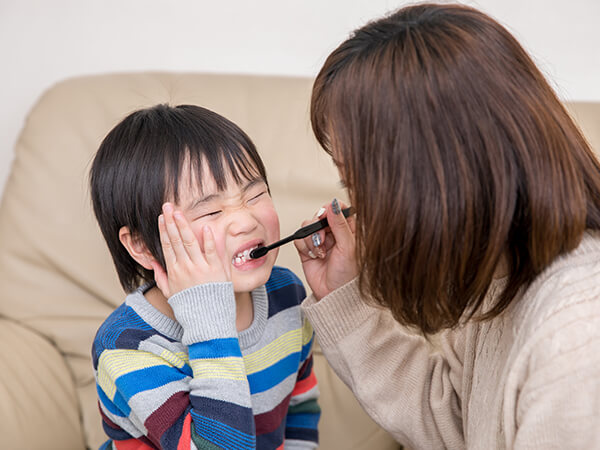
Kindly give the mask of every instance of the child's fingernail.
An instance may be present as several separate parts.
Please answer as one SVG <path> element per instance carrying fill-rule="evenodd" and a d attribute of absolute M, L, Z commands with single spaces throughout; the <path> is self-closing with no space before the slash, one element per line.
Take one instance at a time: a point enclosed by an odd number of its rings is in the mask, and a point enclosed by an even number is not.
<path fill-rule="evenodd" d="M 332 210 L 337 216 L 341 212 L 339 204 L 336 198 L 335 197 L 331 204 L 332 206 Z"/>
<path fill-rule="evenodd" d="M 321 238 L 319 234 L 320 233 L 315 233 L 311 236 L 313 244 L 315 247 L 319 247 L 321 244 Z"/>
<path fill-rule="evenodd" d="M 316 217 L 320 217 L 322 215 L 326 212 L 326 209 L 322 207 L 321 207 L 316 214 Z"/>
<path fill-rule="evenodd" d="M 310 250 L 308 250 L 308 253 L 309 257 L 313 258 L 311 259 L 315 259 L 318 257 Z"/>

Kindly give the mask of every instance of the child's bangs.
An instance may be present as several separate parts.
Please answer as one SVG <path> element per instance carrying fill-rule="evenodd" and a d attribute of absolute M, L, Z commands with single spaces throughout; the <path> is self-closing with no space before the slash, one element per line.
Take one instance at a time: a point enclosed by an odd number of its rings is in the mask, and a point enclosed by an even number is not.
<path fill-rule="evenodd" d="M 206 145 L 202 147 L 194 145 L 187 145 L 176 153 L 180 156 L 177 160 L 166 163 L 166 198 L 179 202 L 179 193 L 181 180 L 187 180 L 187 188 L 200 194 L 204 193 L 204 185 L 209 176 L 214 181 L 218 190 L 222 191 L 226 189 L 229 175 L 237 185 L 257 179 L 262 179 L 267 183 L 264 167 L 256 152 L 253 148 L 249 149 L 244 148 L 240 142 L 221 142 L 219 146 L 215 145 Z"/>

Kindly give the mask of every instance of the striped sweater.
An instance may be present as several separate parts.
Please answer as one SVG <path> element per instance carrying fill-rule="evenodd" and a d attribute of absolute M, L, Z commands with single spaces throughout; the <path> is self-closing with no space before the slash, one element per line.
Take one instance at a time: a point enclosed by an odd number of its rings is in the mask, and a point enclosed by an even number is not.
<path fill-rule="evenodd" d="M 289 270 L 275 266 L 266 285 L 252 291 L 254 318 L 250 327 L 238 333 L 235 327 L 236 307 L 232 283 L 214 283 L 199 285 L 176 294 L 168 300 L 178 321 L 165 316 L 148 303 L 143 294 L 150 286 L 143 287 L 128 296 L 123 304 L 114 311 L 100 327 L 94 341 L 92 354 L 103 427 L 110 439 L 100 448 L 105 449 L 161 448 L 178 449 L 275 449 L 316 448 L 318 440 L 317 426 L 321 411 L 317 403 L 318 389 L 312 365 L 313 330 L 303 317 L 299 305 L 306 295 L 299 279 Z"/>

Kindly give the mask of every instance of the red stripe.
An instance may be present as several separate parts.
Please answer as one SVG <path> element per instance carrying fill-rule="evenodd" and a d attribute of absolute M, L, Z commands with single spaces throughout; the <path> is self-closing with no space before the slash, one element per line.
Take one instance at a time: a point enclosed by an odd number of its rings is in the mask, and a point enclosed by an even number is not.
<path fill-rule="evenodd" d="M 191 440 L 191 424 L 192 422 L 191 413 L 188 413 L 184 420 L 182 429 L 182 433 L 178 443 L 177 450 L 190 450 L 191 446 L 190 442 Z"/>
<path fill-rule="evenodd" d="M 148 432 L 148 438 L 160 448 L 160 440 L 162 436 L 181 416 L 189 405 L 189 392 L 178 392 L 174 394 L 151 414 L 144 423 Z"/>
<path fill-rule="evenodd" d="M 283 401 L 270 411 L 255 416 L 256 436 L 269 433 L 277 429 L 281 424 L 287 413 L 291 397 L 290 393 Z"/>
<path fill-rule="evenodd" d="M 129 440 L 117 441 L 113 441 L 113 445 L 116 450 L 143 450 L 154 449 L 154 447 L 146 444 L 137 439 L 127 439 Z"/>
<path fill-rule="evenodd" d="M 275 450 L 284 450 L 284 444 L 282 444 Z"/>
<path fill-rule="evenodd" d="M 317 380 L 313 370 L 308 377 L 301 380 L 297 382 L 291 395 L 294 396 L 304 393 L 308 391 L 317 385 Z"/>

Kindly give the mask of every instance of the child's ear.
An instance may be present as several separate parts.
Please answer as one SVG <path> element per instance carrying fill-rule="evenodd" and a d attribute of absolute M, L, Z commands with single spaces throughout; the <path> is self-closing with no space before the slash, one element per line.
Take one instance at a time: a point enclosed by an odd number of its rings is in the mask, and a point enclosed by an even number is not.
<path fill-rule="evenodd" d="M 124 226 L 119 231 L 119 239 L 130 255 L 136 262 L 146 269 L 152 270 L 152 267 L 150 263 L 154 258 L 145 245 L 139 238 L 131 233 L 128 227 Z"/>

